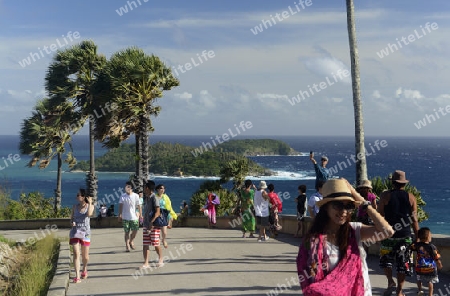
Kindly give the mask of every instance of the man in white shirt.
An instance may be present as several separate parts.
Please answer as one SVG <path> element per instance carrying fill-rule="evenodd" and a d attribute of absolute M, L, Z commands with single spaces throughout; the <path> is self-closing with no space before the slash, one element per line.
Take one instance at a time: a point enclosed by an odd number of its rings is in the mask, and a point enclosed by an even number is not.
<path fill-rule="evenodd" d="M 321 200 L 323 199 L 322 192 L 322 188 L 325 181 L 318 181 L 316 189 L 317 190 L 313 195 L 312 194 L 308 200 L 308 212 L 311 218 L 315 218 L 316 215 L 319 211 L 319 207 L 316 206 L 316 202 Z"/>
<path fill-rule="evenodd" d="M 138 218 L 136 214 L 136 209 L 140 210 L 138 211 L 140 216 L 142 216 L 142 210 L 138 194 L 134 193 L 132 190 L 132 182 L 126 182 L 125 191 L 122 195 L 119 201 L 119 213 L 118 220 L 122 223 L 125 233 L 126 252 L 130 252 L 130 248 L 134 250 L 135 248 L 133 241 L 139 229 L 139 222 Z M 129 234 L 131 230 L 131 235 Z"/>
<path fill-rule="evenodd" d="M 256 220 L 256 224 L 258 225 L 260 230 L 258 240 L 260 242 L 269 240 L 269 237 L 266 237 L 266 227 L 269 226 L 269 196 L 265 190 L 267 186 L 265 181 L 261 181 L 258 187 L 258 189 L 255 193 L 254 198 L 254 204 Z"/>

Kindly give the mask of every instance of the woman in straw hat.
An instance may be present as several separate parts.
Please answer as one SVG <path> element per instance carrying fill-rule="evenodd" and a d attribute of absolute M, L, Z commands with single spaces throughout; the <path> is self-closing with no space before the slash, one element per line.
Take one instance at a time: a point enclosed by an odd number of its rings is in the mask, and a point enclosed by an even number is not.
<path fill-rule="evenodd" d="M 358 192 L 365 200 L 370 202 L 372 207 L 377 210 L 376 195 L 371 191 L 372 189 L 372 184 L 370 180 L 363 180 L 360 185 L 356 189 Z M 367 225 L 371 225 L 373 223 L 372 222 L 369 217 L 366 210 L 359 206 L 357 216 L 357 221 Z"/>
<path fill-rule="evenodd" d="M 298 278 L 305 296 L 316 295 L 334 295 L 365 296 L 372 295 L 366 261 L 366 254 L 361 242 L 372 243 L 393 236 L 394 230 L 380 214 L 344 179 L 333 179 L 326 182 L 323 187 L 323 199 L 316 203 L 320 209 L 308 233 L 300 247 L 297 259 Z M 350 222 L 352 213 L 360 203 L 364 206 L 374 225 L 364 225 L 359 222 Z"/>

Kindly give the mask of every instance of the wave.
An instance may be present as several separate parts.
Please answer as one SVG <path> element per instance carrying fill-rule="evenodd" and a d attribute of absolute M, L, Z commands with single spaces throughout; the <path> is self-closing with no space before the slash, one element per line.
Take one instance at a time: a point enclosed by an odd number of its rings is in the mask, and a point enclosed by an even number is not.
<path fill-rule="evenodd" d="M 267 179 L 274 180 L 314 180 L 316 177 L 309 172 L 295 172 L 276 170 L 272 170 L 276 175 L 264 176 L 259 176 L 249 175 L 244 178 L 248 179 L 263 180 Z M 177 180 L 196 179 L 215 180 L 219 180 L 221 177 L 213 176 L 177 176 L 157 175 L 150 173 L 149 178 L 150 180 L 157 179 L 172 179 Z M 134 172 L 97 172 L 97 174 L 131 174 Z M 75 171 L 71 173 L 86 173 L 83 171 Z"/>

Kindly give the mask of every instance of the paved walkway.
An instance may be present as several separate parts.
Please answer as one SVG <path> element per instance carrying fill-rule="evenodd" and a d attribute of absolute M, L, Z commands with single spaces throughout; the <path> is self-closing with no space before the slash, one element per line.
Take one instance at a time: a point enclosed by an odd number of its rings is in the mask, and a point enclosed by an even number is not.
<path fill-rule="evenodd" d="M 69 283 L 67 295 L 297 295 L 301 294 L 299 285 L 292 285 L 291 278 L 296 276 L 295 260 L 298 250 L 299 240 L 287 235 L 281 234 L 276 240 L 272 239 L 267 242 L 259 243 L 254 239 L 240 238 L 241 232 L 237 230 L 230 230 L 194 228 L 176 228 L 169 230 L 168 249 L 164 249 L 164 254 L 170 261 L 162 267 L 139 271 L 138 267 L 142 264 L 142 230 L 139 231 L 135 251 L 126 254 L 123 239 L 123 231 L 119 228 L 93 229 L 89 269 L 89 277 L 78 284 Z M 382 295 L 387 281 L 378 266 L 377 256 L 369 256 L 370 276 L 374 295 Z M 450 295 L 450 278 L 441 276 L 441 283 L 435 287 L 435 295 Z M 23 230 L 21 231 L 4 231 L 2 235 L 14 239 L 26 239 L 32 236 L 35 231 Z M 406 295 L 416 295 L 416 284 L 410 276 L 405 288 Z M 61 229 L 56 233 L 60 236 L 67 236 L 69 230 Z M 152 250 L 151 257 L 153 266 L 156 260 L 156 253 Z M 70 277 L 74 277 L 72 268 Z M 278 286 L 278 294 L 274 294 Z"/>

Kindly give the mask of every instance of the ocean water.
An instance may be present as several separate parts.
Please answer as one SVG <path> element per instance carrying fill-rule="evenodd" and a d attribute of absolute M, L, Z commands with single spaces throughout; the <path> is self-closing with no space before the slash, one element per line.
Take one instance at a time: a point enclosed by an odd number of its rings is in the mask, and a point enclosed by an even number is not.
<path fill-rule="evenodd" d="M 422 192 L 422 197 L 427 204 L 424 209 L 429 213 L 430 218 L 420 225 L 430 227 L 434 233 L 450 234 L 450 219 L 445 210 L 450 202 L 450 175 L 448 171 L 448 161 L 450 157 L 450 138 L 381 138 L 367 137 L 365 141 L 367 153 L 368 177 L 385 176 L 397 169 L 404 170 L 410 182 Z M 310 149 L 315 152 L 317 161 L 322 154 L 329 157 L 328 168 L 334 168 L 335 176 L 347 178 L 351 182 L 355 181 L 354 149 L 354 139 L 350 137 L 311 137 L 289 136 L 246 137 L 249 138 L 270 138 L 284 141 L 296 150 L 302 153 L 306 156 L 257 156 L 251 158 L 256 162 L 277 172 L 277 176 L 258 178 L 260 177 L 248 176 L 256 183 L 264 179 L 268 184 L 273 183 L 283 202 L 283 214 L 295 214 L 295 200 L 298 185 L 306 184 L 308 196 L 314 192 L 315 173 L 308 156 Z M 52 196 L 56 185 L 56 163 L 54 159 L 49 167 L 43 170 L 25 167 L 31 157 L 19 154 L 18 148 L 19 136 L 0 136 L 0 183 L 9 190 L 13 198 L 18 198 L 21 192 L 41 191 L 47 197 Z M 188 202 L 191 196 L 207 178 L 198 177 L 182 178 L 154 176 L 155 182 L 164 184 L 176 211 L 184 201 Z M 99 200 L 103 200 L 108 204 L 117 204 L 120 192 L 131 173 L 127 172 L 117 173 L 99 172 Z M 85 187 L 85 174 L 70 172 L 65 165 L 62 180 L 62 202 L 64 206 L 70 206 L 76 202 L 76 195 L 78 188 Z M 155 143 L 159 141 L 185 144 L 197 147 L 210 140 L 210 136 L 150 136 L 150 142 Z M 87 136 L 75 136 L 73 141 L 74 155 L 79 160 L 87 160 L 89 156 Z M 96 157 L 104 154 L 106 150 L 96 143 Z M 224 186 L 230 188 L 230 183 Z"/>

